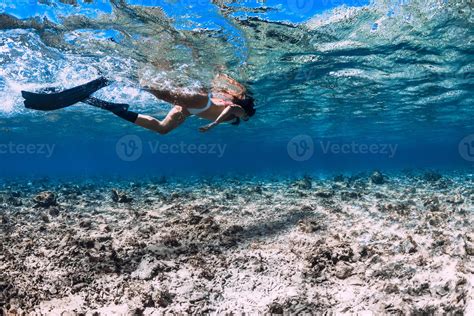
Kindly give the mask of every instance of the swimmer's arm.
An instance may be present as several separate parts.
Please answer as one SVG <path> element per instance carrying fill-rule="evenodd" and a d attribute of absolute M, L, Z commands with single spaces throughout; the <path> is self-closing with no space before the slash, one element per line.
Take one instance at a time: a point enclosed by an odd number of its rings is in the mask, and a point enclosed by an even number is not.
<path fill-rule="evenodd" d="M 198 129 L 202 132 L 205 132 L 225 121 L 232 115 L 240 118 L 241 117 L 245 116 L 245 111 L 240 106 L 234 104 L 227 106 L 217 118 L 215 121 Z"/>

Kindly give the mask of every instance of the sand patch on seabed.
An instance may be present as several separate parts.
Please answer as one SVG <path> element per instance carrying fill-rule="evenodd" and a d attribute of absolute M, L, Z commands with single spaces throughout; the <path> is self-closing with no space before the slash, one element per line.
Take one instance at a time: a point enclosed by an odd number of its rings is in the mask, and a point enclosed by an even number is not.
<path fill-rule="evenodd" d="M 474 236 L 472 226 L 474 187 L 472 176 L 454 173 L 440 177 L 421 174 L 392 175 L 380 184 L 373 183 L 368 175 L 322 180 L 307 178 L 297 180 L 277 179 L 266 181 L 259 179 L 214 179 L 186 182 L 174 180 L 145 181 L 138 183 L 107 181 L 92 182 L 10 181 L 0 184 L 1 243 L 0 264 L 0 306 L 7 314 L 62 315 L 81 313 L 107 315 L 182 313 L 300 313 L 377 314 L 452 313 L 473 314 L 473 274 Z"/>

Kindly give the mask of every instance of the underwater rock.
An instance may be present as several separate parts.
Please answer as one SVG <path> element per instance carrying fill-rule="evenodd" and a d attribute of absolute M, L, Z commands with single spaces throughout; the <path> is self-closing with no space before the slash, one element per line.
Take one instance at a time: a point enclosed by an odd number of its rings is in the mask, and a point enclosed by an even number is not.
<path fill-rule="evenodd" d="M 410 205 L 405 202 L 394 202 L 396 203 L 391 203 L 383 204 L 378 207 L 381 212 L 392 213 L 394 213 L 400 216 L 407 216 L 411 213 L 411 209 Z"/>
<path fill-rule="evenodd" d="M 471 256 L 474 256 L 474 233 L 468 233 L 464 235 L 464 245 L 466 253 Z"/>
<path fill-rule="evenodd" d="M 91 219 L 84 219 L 79 222 L 79 226 L 83 228 L 91 228 L 92 224 L 93 223 Z"/>
<path fill-rule="evenodd" d="M 426 181 L 431 182 L 435 182 L 439 181 L 442 177 L 442 175 L 436 172 L 432 171 L 428 171 L 423 175 L 423 179 Z"/>
<path fill-rule="evenodd" d="M 320 190 L 314 193 L 314 195 L 318 197 L 325 198 L 330 198 L 334 196 L 335 195 L 334 191 Z"/>
<path fill-rule="evenodd" d="M 323 281 L 325 279 L 324 272 L 327 270 L 334 269 L 340 261 L 339 272 L 341 276 L 343 273 L 349 273 L 351 272 L 340 264 L 346 263 L 348 264 L 353 261 L 354 253 L 351 247 L 346 243 L 341 243 L 333 240 L 329 240 L 324 242 L 314 248 L 309 250 L 309 253 L 306 257 L 307 268 L 305 274 L 319 281 Z"/>
<path fill-rule="evenodd" d="M 357 192 L 349 191 L 343 191 L 339 194 L 341 194 L 341 199 L 346 200 L 357 199 L 361 198 L 361 194 Z"/>
<path fill-rule="evenodd" d="M 253 192 L 259 194 L 263 194 L 263 191 L 262 186 L 258 185 L 253 188 Z"/>
<path fill-rule="evenodd" d="M 56 197 L 54 193 L 49 191 L 44 191 L 39 193 L 33 198 L 33 202 L 37 203 L 36 204 L 35 206 L 40 207 L 47 208 L 51 206 L 57 205 Z"/>
<path fill-rule="evenodd" d="M 91 249 L 96 247 L 96 242 L 94 239 L 90 238 L 84 238 L 80 239 L 77 239 L 76 242 L 79 246 L 87 249 Z"/>
<path fill-rule="evenodd" d="M 275 303 L 270 304 L 270 306 L 268 308 L 268 313 L 271 315 L 283 315 L 284 313 L 284 309 L 282 305 L 274 302 Z"/>
<path fill-rule="evenodd" d="M 375 184 L 380 185 L 385 183 L 385 178 L 383 174 L 379 171 L 375 171 L 371 174 L 370 179 L 373 184 Z"/>
<path fill-rule="evenodd" d="M 342 175 L 338 175 L 334 176 L 333 181 L 336 182 L 344 182 L 345 180 L 345 179 L 344 175 L 340 174 Z"/>
<path fill-rule="evenodd" d="M 214 279 L 215 278 L 215 274 L 212 272 L 208 270 L 204 270 L 198 275 L 201 277 L 206 279 L 210 281 Z"/>
<path fill-rule="evenodd" d="M 167 236 L 163 238 L 163 244 L 168 247 L 173 248 L 180 247 L 181 245 L 180 241 L 174 236 Z"/>
<path fill-rule="evenodd" d="M 325 224 L 321 223 L 321 221 L 320 220 L 312 219 L 303 219 L 298 222 L 298 225 L 301 231 L 307 233 L 314 233 L 314 232 L 322 230 L 326 228 Z"/>
<path fill-rule="evenodd" d="M 243 227 L 239 225 L 232 225 L 223 231 L 223 234 L 227 236 L 231 236 L 235 235 L 244 231 Z"/>
<path fill-rule="evenodd" d="M 226 190 L 225 192 L 224 190 L 224 196 L 226 200 L 233 200 L 237 197 L 236 194 L 232 193 L 230 190 Z"/>
<path fill-rule="evenodd" d="M 87 287 L 87 284 L 85 283 L 78 283 L 74 285 L 73 285 L 71 289 L 72 294 L 73 293 L 76 293 L 82 290 L 83 288 Z"/>
<path fill-rule="evenodd" d="M 377 192 L 375 192 L 374 195 L 377 199 L 386 199 L 387 197 L 387 195 Z"/>
<path fill-rule="evenodd" d="M 353 185 L 357 187 L 364 186 L 365 186 L 366 182 L 367 174 L 362 172 L 360 173 L 354 174 L 352 175 L 347 179 L 348 183 Z"/>
<path fill-rule="evenodd" d="M 417 243 L 411 235 L 408 235 L 407 238 L 411 246 L 408 249 L 408 253 L 414 253 L 418 251 L 418 245 Z"/>
<path fill-rule="evenodd" d="M 344 279 L 348 278 L 351 274 L 353 270 L 353 267 L 342 261 L 340 261 L 336 264 L 335 268 L 335 272 L 334 273 L 336 277 L 340 279 Z"/>
<path fill-rule="evenodd" d="M 450 290 L 450 282 L 447 282 L 443 285 L 438 285 L 434 287 L 434 292 L 440 296 L 444 296 L 448 294 L 449 294 Z"/>
<path fill-rule="evenodd" d="M 20 191 L 12 191 L 11 193 L 10 191 L 10 196 L 12 197 L 19 198 L 23 195 L 22 194 Z"/>
<path fill-rule="evenodd" d="M 461 204 L 465 201 L 464 200 L 460 194 L 456 194 L 456 195 L 449 197 L 445 200 L 449 203 L 457 205 Z"/>
<path fill-rule="evenodd" d="M 204 230 L 211 232 L 218 232 L 220 229 L 221 228 L 219 224 L 215 221 L 214 217 L 211 216 L 207 216 L 209 217 L 204 218 L 198 227 L 199 228 L 197 229 Z"/>
<path fill-rule="evenodd" d="M 209 295 L 208 293 L 194 293 L 194 295 L 190 298 L 189 302 L 193 304 L 203 300 L 207 299 Z"/>
<path fill-rule="evenodd" d="M 310 190 L 312 187 L 312 178 L 308 176 L 304 176 L 303 178 L 294 182 L 293 185 L 294 186 L 300 189 L 305 190 Z"/>
<path fill-rule="evenodd" d="M 53 206 L 55 207 L 51 207 L 49 210 L 49 215 L 53 216 L 54 217 L 58 216 L 60 214 L 60 210 L 59 207 Z"/>
<path fill-rule="evenodd" d="M 40 216 L 42 220 L 46 223 L 50 223 L 50 220 L 47 214 L 43 213 L 40 215 Z"/>
<path fill-rule="evenodd" d="M 9 198 L 8 196 L 7 203 L 12 206 L 18 207 L 23 205 L 22 200 L 17 197 L 13 196 L 10 196 Z"/>
<path fill-rule="evenodd" d="M 133 201 L 133 198 L 127 196 L 127 194 L 123 192 L 119 191 L 115 189 L 112 189 L 111 192 L 111 196 L 113 201 L 119 203 L 129 203 Z"/>
<path fill-rule="evenodd" d="M 76 197 L 83 194 L 79 186 L 75 185 L 65 185 L 64 187 L 63 185 L 60 191 L 62 195 L 67 196 Z"/>
<path fill-rule="evenodd" d="M 161 268 L 161 265 L 159 261 L 153 258 L 149 257 L 144 257 L 139 264 L 137 268 L 131 275 L 132 278 L 136 278 L 142 280 L 148 280 L 153 278 Z"/>
<path fill-rule="evenodd" d="M 414 297 L 429 293 L 430 285 L 430 283 L 429 282 L 425 282 L 415 281 L 413 284 L 413 286 L 408 287 L 406 290 L 407 293 Z"/>
<path fill-rule="evenodd" d="M 204 214 L 209 212 L 209 206 L 205 205 L 194 205 L 192 208 L 192 210 L 200 214 Z"/>
<path fill-rule="evenodd" d="M 384 286 L 383 291 L 388 294 L 400 293 L 399 292 L 399 288 L 397 284 L 390 283 L 386 283 Z"/>
<path fill-rule="evenodd" d="M 153 299 L 158 306 L 164 308 L 165 308 L 172 304 L 174 299 L 175 295 L 171 293 L 167 290 L 160 290 L 162 291 L 158 291 L 154 296 L 153 294 Z"/>
<path fill-rule="evenodd" d="M 188 216 L 187 223 L 191 225 L 196 225 L 200 223 L 203 218 L 202 216 L 195 214 L 191 214 Z"/>
<path fill-rule="evenodd" d="M 138 229 L 139 232 L 143 234 L 151 234 L 155 232 L 155 230 L 154 226 L 146 224 L 141 226 Z"/>
<path fill-rule="evenodd" d="M 440 202 L 438 197 L 436 196 L 430 196 L 423 199 L 423 206 L 424 206 L 431 212 L 439 212 L 440 210 Z"/>

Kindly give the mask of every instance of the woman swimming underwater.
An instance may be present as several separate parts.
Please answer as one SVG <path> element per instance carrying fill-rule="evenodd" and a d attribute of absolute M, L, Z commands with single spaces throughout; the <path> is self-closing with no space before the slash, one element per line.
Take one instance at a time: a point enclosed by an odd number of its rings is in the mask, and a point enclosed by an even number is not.
<path fill-rule="evenodd" d="M 78 102 L 83 102 L 107 110 L 124 119 L 145 128 L 162 134 L 166 134 L 180 126 L 189 116 L 194 115 L 213 122 L 199 128 L 200 132 L 205 132 L 223 122 L 230 122 L 236 126 L 242 120 L 246 121 L 255 114 L 254 101 L 246 87 L 226 74 L 217 74 L 212 82 L 210 89 L 202 89 L 193 94 L 183 93 L 157 89 L 144 89 L 159 99 L 169 103 L 173 106 L 165 118 L 161 121 L 151 116 L 141 114 L 128 110 L 128 105 L 108 102 L 91 97 L 93 93 L 109 84 L 108 79 L 100 78 L 80 86 L 55 93 L 35 93 L 22 91 L 26 108 L 47 111 L 63 108 Z"/>

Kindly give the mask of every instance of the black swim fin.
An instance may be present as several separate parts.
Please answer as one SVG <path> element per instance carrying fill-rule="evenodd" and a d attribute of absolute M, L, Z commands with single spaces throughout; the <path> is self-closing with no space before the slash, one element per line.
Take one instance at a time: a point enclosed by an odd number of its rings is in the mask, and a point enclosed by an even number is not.
<path fill-rule="evenodd" d="M 81 102 L 106 110 L 107 110 L 114 113 L 128 110 L 129 106 L 128 104 L 116 103 L 114 103 L 106 101 L 92 97 L 89 97 L 85 99 Z"/>
<path fill-rule="evenodd" d="M 25 100 L 24 103 L 26 108 L 44 111 L 50 111 L 64 108 L 87 99 L 92 94 L 98 90 L 108 85 L 109 81 L 103 77 L 98 78 L 85 84 L 58 92 L 56 88 L 48 88 L 41 90 L 44 92 L 37 93 L 25 91 L 21 91 L 22 95 Z"/>
<path fill-rule="evenodd" d="M 128 110 L 129 106 L 128 104 L 114 103 L 106 101 L 91 97 L 89 97 L 82 101 L 82 102 L 111 112 L 117 116 L 121 118 L 130 122 L 135 123 L 139 115 L 138 113 L 134 112 Z"/>

